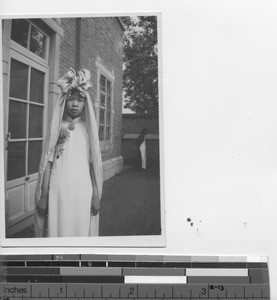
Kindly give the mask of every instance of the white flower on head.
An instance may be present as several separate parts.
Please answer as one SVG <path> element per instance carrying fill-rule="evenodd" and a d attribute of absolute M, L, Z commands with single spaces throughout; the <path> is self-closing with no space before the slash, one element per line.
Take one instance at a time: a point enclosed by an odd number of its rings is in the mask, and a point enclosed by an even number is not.
<path fill-rule="evenodd" d="M 61 89 L 63 93 L 67 93 L 69 90 L 74 89 L 78 89 L 83 96 L 85 96 L 86 92 L 92 87 L 92 85 L 90 81 L 91 75 L 90 71 L 86 69 L 82 69 L 76 73 L 74 69 L 70 67 L 69 71 L 58 80 L 57 84 Z"/>

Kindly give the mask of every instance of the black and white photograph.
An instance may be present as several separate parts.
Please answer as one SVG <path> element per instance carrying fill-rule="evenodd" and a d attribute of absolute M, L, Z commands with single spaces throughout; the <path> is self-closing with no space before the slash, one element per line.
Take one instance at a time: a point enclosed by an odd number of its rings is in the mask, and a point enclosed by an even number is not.
<path fill-rule="evenodd" d="M 44 262 L 39 271 L 52 282 L 42 282 L 46 298 L 47 284 L 52 288 L 53 277 L 43 271 L 61 266 L 61 259 L 68 266 L 60 275 L 79 282 L 77 294 L 66 294 L 62 286 L 71 286 L 59 279 L 60 294 L 55 283 L 53 297 L 91 297 L 91 282 L 87 283 L 89 294 L 80 289 L 84 266 L 90 279 L 100 261 L 109 274 L 123 264 L 118 274 L 123 293 L 109 281 L 99 297 L 120 298 L 133 294 L 125 288 L 134 284 L 135 296 L 147 298 L 184 297 L 183 291 L 193 298 L 222 298 L 227 297 L 277 299 L 277 245 L 276 241 L 277 151 L 277 0 L 180 0 L 170 1 L 148 0 L 133 1 L 121 0 L 38 1 L 0 0 L 1 30 L 0 101 L 0 256 L 3 260 L 2 281 L 9 294 L 0 289 L 0 296 L 25 298 L 36 290 L 34 297 L 41 297 L 23 271 L 37 264 L 37 259 Z M 13 282 L 15 271 L 30 286 L 29 291 L 19 282 Z M 173 289 L 164 286 L 166 279 L 171 281 Z M 131 277 L 137 281 L 125 281 L 126 276 Z M 124 272 L 125 267 L 137 269 L 130 271 Z M 181 276 L 182 282 L 172 282 Z M 37 282 L 37 275 L 30 279 Z"/>
<path fill-rule="evenodd" d="M 71 245 L 78 243 L 91 246 L 97 245 L 106 246 L 165 246 L 162 159 L 162 111 L 160 50 L 160 14 L 127 15 L 85 16 L 64 16 L 56 18 L 24 17 L 2 19 L 2 67 L 4 150 L 4 182 L 5 196 L 4 203 L 5 217 L 4 244 L 13 245 L 40 245 L 38 241 Z"/>

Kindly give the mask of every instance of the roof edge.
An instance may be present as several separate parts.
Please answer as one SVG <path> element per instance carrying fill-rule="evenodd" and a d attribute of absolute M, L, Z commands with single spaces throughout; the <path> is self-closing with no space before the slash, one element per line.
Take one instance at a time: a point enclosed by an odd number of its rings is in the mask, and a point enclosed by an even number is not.
<path fill-rule="evenodd" d="M 118 21 L 121 26 L 122 30 L 125 31 L 125 26 L 121 18 L 122 17 L 116 17 Z"/>

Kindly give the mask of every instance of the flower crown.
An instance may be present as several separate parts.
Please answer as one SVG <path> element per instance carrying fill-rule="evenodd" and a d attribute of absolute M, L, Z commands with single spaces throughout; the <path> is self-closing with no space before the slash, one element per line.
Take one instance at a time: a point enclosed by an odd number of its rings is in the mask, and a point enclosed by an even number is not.
<path fill-rule="evenodd" d="M 77 89 L 80 93 L 82 96 L 86 97 L 87 90 L 91 88 L 92 84 L 90 81 L 91 75 L 90 71 L 86 69 L 82 69 L 76 73 L 76 71 L 72 68 L 70 68 L 69 71 L 58 80 L 57 84 L 61 89 L 62 93 L 67 93 L 71 90 L 73 89 Z"/>

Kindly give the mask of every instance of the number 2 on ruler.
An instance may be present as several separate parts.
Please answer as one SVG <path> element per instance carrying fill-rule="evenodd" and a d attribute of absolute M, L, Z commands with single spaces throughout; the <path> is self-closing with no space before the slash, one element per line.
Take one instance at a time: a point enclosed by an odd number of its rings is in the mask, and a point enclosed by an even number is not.
<path fill-rule="evenodd" d="M 129 295 L 134 295 L 134 288 L 132 287 L 130 287 L 129 291 Z"/>

